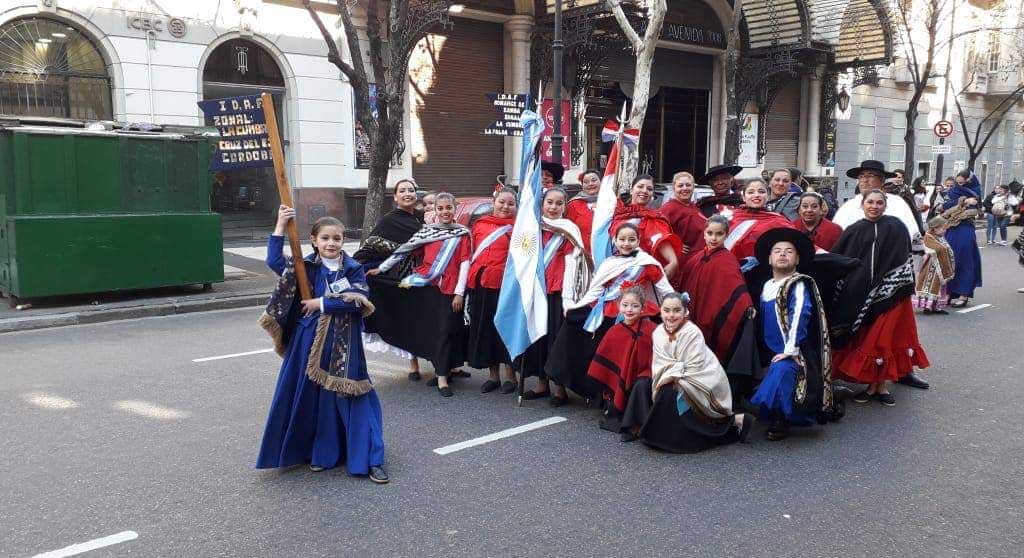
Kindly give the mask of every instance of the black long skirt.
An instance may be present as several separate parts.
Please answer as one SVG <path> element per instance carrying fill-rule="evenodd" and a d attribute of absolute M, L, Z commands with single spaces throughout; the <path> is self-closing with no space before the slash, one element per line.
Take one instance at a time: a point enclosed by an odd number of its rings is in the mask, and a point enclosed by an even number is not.
<path fill-rule="evenodd" d="M 547 360 L 545 371 L 550 379 L 584 397 L 598 397 L 601 393 L 601 385 L 587 375 L 588 368 L 601 341 L 606 333 L 616 323 L 614 318 L 605 317 L 597 330 L 592 334 L 582 328 L 591 308 L 581 308 L 569 312 L 559 330 Z"/>
<path fill-rule="evenodd" d="M 470 323 L 468 332 L 467 357 L 468 364 L 474 368 L 486 368 L 490 366 L 501 364 L 511 364 L 511 359 L 503 341 L 496 329 L 493 321 L 497 311 L 499 296 L 499 290 L 479 287 L 469 291 L 468 296 Z"/>
<path fill-rule="evenodd" d="M 460 366 L 465 362 L 466 342 L 466 330 L 462 313 L 457 313 L 452 310 L 453 295 L 445 295 L 435 286 L 416 287 L 404 290 L 388 280 L 377 281 L 371 276 L 368 281 L 370 286 L 370 300 L 375 305 L 376 311 L 365 319 L 366 332 L 376 333 L 388 344 L 430 361 L 437 375 L 447 376 L 450 370 Z"/>
<path fill-rule="evenodd" d="M 651 378 L 641 378 L 635 383 L 621 423 L 624 429 L 640 425 L 639 437 L 645 444 L 671 453 L 696 453 L 721 445 L 737 442 L 739 438 L 739 430 L 736 426 L 732 417 L 721 419 L 711 419 L 700 415 L 691 408 L 682 415 L 678 414 L 676 399 L 678 393 L 670 387 L 666 386 L 659 390 L 656 400 L 652 401 L 651 393 L 653 382 Z"/>
<path fill-rule="evenodd" d="M 760 361 L 760 354 L 757 339 L 755 335 L 755 320 L 747 319 L 742 328 L 740 338 L 730 359 L 724 366 L 733 396 L 734 403 L 743 405 L 754 393 L 753 385 L 763 377 L 763 367 Z"/>
<path fill-rule="evenodd" d="M 557 335 L 564 321 L 561 292 L 547 293 L 547 334 L 530 345 L 525 352 L 514 360 L 512 368 L 523 377 L 536 376 L 540 378 L 546 378 L 544 370 L 550 354 L 552 354 Z"/>

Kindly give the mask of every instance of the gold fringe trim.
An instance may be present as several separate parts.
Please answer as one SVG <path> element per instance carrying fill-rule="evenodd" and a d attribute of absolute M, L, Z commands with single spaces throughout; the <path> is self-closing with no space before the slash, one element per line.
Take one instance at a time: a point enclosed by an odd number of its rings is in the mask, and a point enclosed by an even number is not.
<path fill-rule="evenodd" d="M 327 333 L 331 324 L 331 316 L 322 314 L 318 320 L 315 334 L 307 364 L 306 373 L 307 377 L 328 391 L 336 392 L 348 396 L 358 396 L 363 395 L 374 389 L 369 380 L 355 380 L 331 375 L 320 367 L 320 363 Z"/>
<path fill-rule="evenodd" d="M 283 358 L 285 354 L 286 348 L 283 343 L 283 337 L 284 333 L 282 329 L 275 319 L 265 311 L 261 315 L 257 322 L 259 326 L 267 332 L 273 340 L 275 352 Z"/>

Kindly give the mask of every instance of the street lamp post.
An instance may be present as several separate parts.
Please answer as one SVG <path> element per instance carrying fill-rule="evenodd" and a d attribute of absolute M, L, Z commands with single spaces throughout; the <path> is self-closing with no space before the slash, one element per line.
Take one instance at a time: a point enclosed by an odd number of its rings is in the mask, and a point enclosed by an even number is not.
<path fill-rule="evenodd" d="M 553 128 L 551 139 L 552 154 L 555 162 L 562 165 L 563 142 L 564 138 L 561 133 L 562 125 L 561 96 L 561 86 L 563 79 L 563 69 L 562 65 L 564 45 L 562 37 L 562 0 L 555 0 L 554 25 L 554 36 L 552 45 L 553 57 L 553 82 L 554 86 L 553 109 Z"/>

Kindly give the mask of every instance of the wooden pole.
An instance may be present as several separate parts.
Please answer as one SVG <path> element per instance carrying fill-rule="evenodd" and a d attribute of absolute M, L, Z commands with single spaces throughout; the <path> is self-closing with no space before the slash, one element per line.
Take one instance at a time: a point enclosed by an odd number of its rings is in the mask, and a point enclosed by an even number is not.
<path fill-rule="evenodd" d="M 286 173 L 284 158 L 272 97 L 268 92 L 261 93 L 262 108 L 266 123 L 276 180 L 281 204 L 294 208 L 290 187 Z M 295 217 L 287 223 L 286 229 L 293 258 L 295 272 L 299 290 L 302 300 L 307 300 L 312 298 L 305 267 L 302 263 L 303 259 L 301 246 Z"/>

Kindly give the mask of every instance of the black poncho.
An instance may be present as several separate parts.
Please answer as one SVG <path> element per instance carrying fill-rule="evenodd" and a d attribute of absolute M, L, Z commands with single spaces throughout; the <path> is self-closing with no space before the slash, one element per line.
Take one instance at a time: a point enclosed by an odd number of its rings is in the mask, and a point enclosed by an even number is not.
<path fill-rule="evenodd" d="M 844 345 L 860 327 L 868 326 L 880 315 L 914 293 L 914 278 L 910 240 L 905 225 L 897 218 L 883 215 L 878 221 L 860 220 L 847 228 L 832 249 L 834 253 L 860 259 L 863 265 L 855 269 L 844 279 L 837 284 L 835 296 L 838 303 L 831 328 L 839 346 Z"/>

